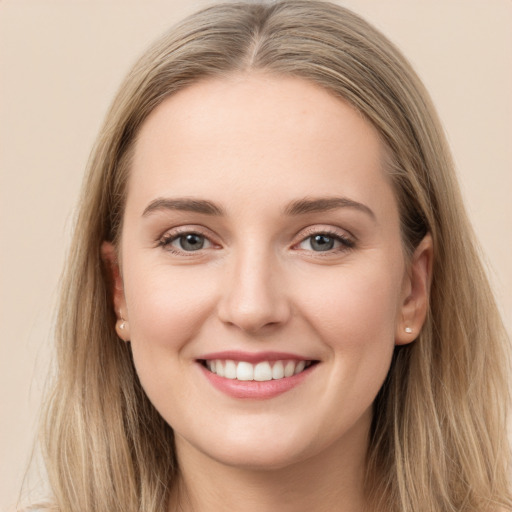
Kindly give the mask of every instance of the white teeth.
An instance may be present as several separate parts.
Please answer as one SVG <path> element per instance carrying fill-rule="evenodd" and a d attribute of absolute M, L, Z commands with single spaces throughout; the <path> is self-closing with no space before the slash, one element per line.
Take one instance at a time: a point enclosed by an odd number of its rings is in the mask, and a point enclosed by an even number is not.
<path fill-rule="evenodd" d="M 263 361 L 254 365 L 245 361 L 236 362 L 232 360 L 208 360 L 205 365 L 211 372 L 228 379 L 236 379 L 242 381 L 265 381 L 276 380 L 293 376 L 299 374 L 312 364 L 303 360 L 299 361 L 288 360 L 271 362 L 269 361 Z"/>
<path fill-rule="evenodd" d="M 254 368 L 254 380 L 259 381 L 267 381 L 272 380 L 272 370 L 270 366 L 269 362 L 259 362 Z"/>
<path fill-rule="evenodd" d="M 237 366 L 235 362 L 231 360 L 226 360 L 224 370 L 224 376 L 229 379 L 236 379 L 237 377 Z"/>
<path fill-rule="evenodd" d="M 288 361 L 285 366 L 284 369 L 284 376 L 287 377 L 291 377 L 293 374 L 294 376 L 295 367 L 295 363 L 292 361 Z"/>
<path fill-rule="evenodd" d="M 278 380 L 276 379 L 280 379 L 284 377 L 284 366 L 282 362 L 281 361 L 277 361 L 274 365 L 272 369 L 272 378 Z"/>
<path fill-rule="evenodd" d="M 294 374 L 297 374 L 303 371 L 305 367 L 305 361 L 299 361 L 299 362 L 296 366 L 294 372 Z"/>
<path fill-rule="evenodd" d="M 223 377 L 225 376 L 224 367 L 224 365 L 222 361 L 221 360 L 217 360 L 214 362 L 215 368 L 215 373 L 220 376 Z"/>
<path fill-rule="evenodd" d="M 239 362 L 237 368 L 237 380 L 246 381 L 254 380 L 254 368 L 252 364 L 247 362 Z"/>

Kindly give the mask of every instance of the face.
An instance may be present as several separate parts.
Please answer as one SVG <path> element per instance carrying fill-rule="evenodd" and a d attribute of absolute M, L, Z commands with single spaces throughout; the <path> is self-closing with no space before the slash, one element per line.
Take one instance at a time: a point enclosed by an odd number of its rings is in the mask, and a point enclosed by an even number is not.
<path fill-rule="evenodd" d="M 415 263 L 404 262 L 396 201 L 383 165 L 385 151 L 374 128 L 355 110 L 318 86 L 299 79 L 248 74 L 200 82 L 167 99 L 146 119 L 137 139 L 129 183 L 119 255 L 120 275 L 116 277 L 115 308 L 126 321 L 118 335 L 131 343 L 136 370 L 149 399 L 175 431 L 178 452 L 193 451 L 226 464 L 253 467 L 280 467 L 366 441 L 373 401 L 386 376 L 395 344 L 413 341 L 422 318 L 416 305 Z M 113 248 L 105 243 L 104 257 L 112 259 Z"/>

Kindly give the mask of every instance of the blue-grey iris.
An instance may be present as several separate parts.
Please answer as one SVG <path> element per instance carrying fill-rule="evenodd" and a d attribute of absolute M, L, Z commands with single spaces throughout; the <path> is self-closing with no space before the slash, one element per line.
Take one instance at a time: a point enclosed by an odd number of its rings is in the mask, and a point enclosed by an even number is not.
<path fill-rule="evenodd" d="M 334 238 L 324 235 L 319 234 L 311 237 L 311 246 L 313 250 L 318 251 L 326 251 L 331 250 L 334 246 L 334 242 L 335 242 Z"/>
<path fill-rule="evenodd" d="M 191 233 L 191 234 L 184 235 L 179 238 L 179 242 L 182 249 L 186 251 L 196 251 L 202 249 L 204 245 L 205 241 L 204 237 L 201 235 Z"/>

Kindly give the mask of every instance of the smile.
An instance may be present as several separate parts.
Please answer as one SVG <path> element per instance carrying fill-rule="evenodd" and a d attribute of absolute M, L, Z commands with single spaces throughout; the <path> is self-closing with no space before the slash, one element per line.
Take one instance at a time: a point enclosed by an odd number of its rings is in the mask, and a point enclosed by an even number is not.
<path fill-rule="evenodd" d="M 254 353 L 231 351 L 225 351 L 203 355 L 195 361 L 206 379 L 215 389 L 232 398 L 238 399 L 261 400 L 270 399 L 286 393 L 299 386 L 319 366 L 320 360 L 307 359 L 299 355 L 280 352 L 266 352 Z"/>
<path fill-rule="evenodd" d="M 256 381 L 261 382 L 288 378 L 301 373 L 315 363 L 315 361 L 293 360 L 260 361 L 256 365 L 246 361 L 240 361 L 216 359 L 204 360 L 200 362 L 211 372 L 221 377 L 228 379 L 242 381 Z"/>

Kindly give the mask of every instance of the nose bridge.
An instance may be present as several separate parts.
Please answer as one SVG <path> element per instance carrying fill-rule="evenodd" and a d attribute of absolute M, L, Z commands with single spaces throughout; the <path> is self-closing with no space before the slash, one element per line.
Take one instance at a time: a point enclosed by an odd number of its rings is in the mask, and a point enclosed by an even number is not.
<path fill-rule="evenodd" d="M 228 280 L 223 285 L 222 298 L 219 310 L 220 317 L 224 322 L 234 325 L 247 332 L 255 332 L 264 327 L 273 326 L 283 323 L 288 319 L 290 309 L 285 289 L 282 285 L 282 276 L 280 272 L 278 259 L 274 251 L 270 247 L 253 242 L 246 244 L 233 251 Z"/>

